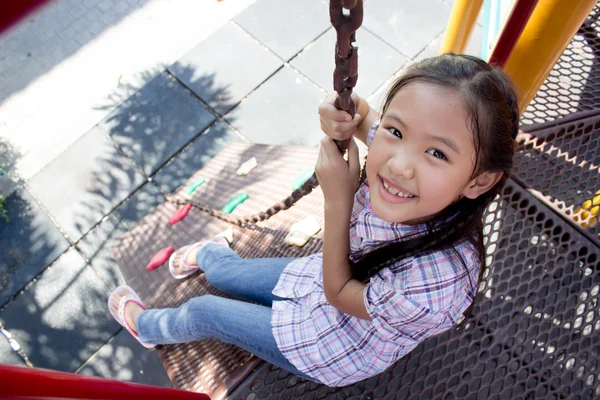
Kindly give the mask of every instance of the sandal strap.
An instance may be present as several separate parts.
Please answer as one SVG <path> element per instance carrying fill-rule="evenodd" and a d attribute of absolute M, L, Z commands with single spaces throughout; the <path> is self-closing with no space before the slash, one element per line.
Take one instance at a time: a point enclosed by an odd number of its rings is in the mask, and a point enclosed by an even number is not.
<path fill-rule="evenodd" d="M 200 267 L 196 266 L 192 266 L 188 265 L 185 261 L 190 253 L 194 250 L 199 248 L 207 242 L 205 241 L 201 241 L 195 243 L 191 245 L 189 245 L 189 248 L 181 255 L 179 265 L 180 269 L 186 272 L 192 271 L 197 269 Z"/>

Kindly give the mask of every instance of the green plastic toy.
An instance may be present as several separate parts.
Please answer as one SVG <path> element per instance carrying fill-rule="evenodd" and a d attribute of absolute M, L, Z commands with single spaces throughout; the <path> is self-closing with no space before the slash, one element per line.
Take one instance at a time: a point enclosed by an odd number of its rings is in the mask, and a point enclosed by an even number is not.
<path fill-rule="evenodd" d="M 187 190 L 187 194 L 191 194 L 199 187 L 203 184 L 204 184 L 206 180 L 204 178 L 200 178 L 200 179 L 189 186 Z"/>
<path fill-rule="evenodd" d="M 292 183 L 292 187 L 294 191 L 295 190 L 301 187 L 314 173 L 314 168 L 309 168 L 299 173 L 294 179 Z"/>
<path fill-rule="evenodd" d="M 247 193 L 243 192 L 233 197 L 223 206 L 222 211 L 225 214 L 230 214 L 237 206 L 245 201 L 249 197 Z"/>

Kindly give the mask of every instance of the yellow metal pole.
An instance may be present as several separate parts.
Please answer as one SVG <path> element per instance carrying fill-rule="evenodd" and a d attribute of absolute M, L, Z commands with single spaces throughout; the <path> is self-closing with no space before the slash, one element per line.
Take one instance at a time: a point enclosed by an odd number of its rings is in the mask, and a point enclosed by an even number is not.
<path fill-rule="evenodd" d="M 471 33 L 476 21 L 477 16 L 484 0 L 456 0 L 453 6 L 442 45 L 440 49 L 440 54 L 448 52 L 463 53 L 469 39 Z"/>
<path fill-rule="evenodd" d="M 537 92 L 563 52 L 596 3 L 596 0 L 540 0 L 516 45 L 509 57 L 504 69 L 512 79 L 516 87 L 519 100 L 519 109 L 522 114 Z"/>

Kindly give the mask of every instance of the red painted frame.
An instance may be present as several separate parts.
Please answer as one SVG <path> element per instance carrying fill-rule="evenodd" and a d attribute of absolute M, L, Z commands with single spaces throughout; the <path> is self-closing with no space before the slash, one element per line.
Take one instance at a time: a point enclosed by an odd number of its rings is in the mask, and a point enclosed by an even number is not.
<path fill-rule="evenodd" d="M 123 400 L 148 399 L 201 400 L 210 400 L 209 395 L 146 385 L 105 379 L 49 370 L 4 365 L 0 364 L 0 399 L 17 399 L 21 400 L 28 399 L 42 400 L 59 399 L 100 399 Z"/>

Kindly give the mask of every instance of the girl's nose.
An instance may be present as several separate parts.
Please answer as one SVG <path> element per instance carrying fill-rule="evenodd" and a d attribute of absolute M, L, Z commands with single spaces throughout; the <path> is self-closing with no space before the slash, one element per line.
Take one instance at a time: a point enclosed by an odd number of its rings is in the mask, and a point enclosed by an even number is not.
<path fill-rule="evenodd" d="M 404 179 L 409 180 L 414 177 L 414 164 L 412 159 L 409 154 L 398 154 L 392 157 L 389 162 L 389 166 L 390 170 L 394 175 L 402 177 Z"/>

